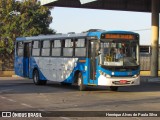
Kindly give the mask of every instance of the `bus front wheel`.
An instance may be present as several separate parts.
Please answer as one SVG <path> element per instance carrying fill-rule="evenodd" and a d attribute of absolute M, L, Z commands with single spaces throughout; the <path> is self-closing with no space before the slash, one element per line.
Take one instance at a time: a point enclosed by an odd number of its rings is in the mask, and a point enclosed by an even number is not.
<path fill-rule="evenodd" d="M 83 77 L 81 73 L 78 73 L 78 79 L 77 83 L 78 81 L 78 86 L 80 91 L 84 91 L 86 88 L 86 87 L 83 83 Z"/>
<path fill-rule="evenodd" d="M 117 91 L 118 89 L 118 87 L 116 86 L 110 86 L 110 90 L 113 91 Z"/>
<path fill-rule="evenodd" d="M 34 70 L 33 75 L 33 81 L 35 85 L 45 85 L 47 81 L 45 80 L 40 80 L 39 78 L 39 74 L 38 70 Z"/>

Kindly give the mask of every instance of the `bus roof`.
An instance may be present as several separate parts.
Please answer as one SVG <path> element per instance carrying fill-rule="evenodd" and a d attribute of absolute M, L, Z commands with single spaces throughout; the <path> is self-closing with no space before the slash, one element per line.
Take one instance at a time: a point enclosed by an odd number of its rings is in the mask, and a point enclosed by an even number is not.
<path fill-rule="evenodd" d="M 100 39 L 100 37 L 102 33 L 104 34 L 108 33 L 113 34 L 134 34 L 139 35 L 139 34 L 134 32 L 128 31 L 121 31 L 123 30 L 115 31 L 109 31 L 99 30 L 95 31 L 95 30 L 93 31 L 89 31 L 81 33 L 67 34 L 63 34 L 47 35 L 42 35 L 27 37 L 20 37 L 16 38 L 16 41 L 26 41 L 39 40 L 43 40 L 50 39 L 48 40 L 57 39 L 69 38 L 76 37 L 84 37 L 91 36 L 95 36 Z"/>
<path fill-rule="evenodd" d="M 20 37 L 16 38 L 16 41 L 26 41 L 39 40 L 54 39 L 68 38 L 77 37 L 82 37 L 93 36 L 97 36 L 95 37 L 100 38 L 101 33 L 105 31 L 97 31 L 95 32 L 86 32 L 82 33 L 68 34 L 62 34 L 48 35 L 42 35 L 27 37 Z"/>
<path fill-rule="evenodd" d="M 120 31 L 112 30 L 114 31 L 109 31 L 103 32 L 104 34 L 108 33 L 113 34 L 135 34 L 140 35 L 137 33 L 129 31 L 125 31 L 119 30 Z"/>

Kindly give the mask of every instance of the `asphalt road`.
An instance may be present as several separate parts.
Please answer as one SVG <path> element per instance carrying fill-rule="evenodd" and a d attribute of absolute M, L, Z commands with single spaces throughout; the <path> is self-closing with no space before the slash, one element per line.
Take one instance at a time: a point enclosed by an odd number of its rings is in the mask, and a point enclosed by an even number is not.
<path fill-rule="evenodd" d="M 88 87 L 87 91 L 79 91 L 76 86 L 63 86 L 58 83 L 50 82 L 45 86 L 37 86 L 33 84 L 32 80 L 27 79 L 19 78 L 0 77 L 0 111 L 32 111 L 43 112 L 47 115 L 53 115 L 52 111 L 108 111 L 160 111 L 160 82 L 158 81 L 152 82 L 141 82 L 141 85 L 138 86 L 122 87 L 116 92 L 109 91 L 109 89 L 105 87 Z M 85 119 L 92 120 L 94 119 L 99 120 L 104 119 L 108 119 L 115 120 L 113 119 L 123 120 L 127 119 L 136 120 L 141 120 L 160 119 L 157 117 L 118 117 L 120 118 L 112 117 L 86 117 L 88 118 L 80 117 L 74 117 L 76 116 L 71 117 L 67 116 L 58 117 L 48 117 L 50 116 L 41 119 L 46 120 L 51 120 L 54 118 L 54 120 L 78 120 Z M 147 81 L 148 77 L 141 77 L 141 79 L 145 79 Z M 16 120 L 21 118 L 11 118 Z M 86 116 L 85 113 L 81 113 L 82 115 Z M 8 118 L 0 118 L 1 119 L 10 119 Z M 86 114 L 93 114 L 89 112 Z M 27 117 L 22 119 L 28 119 Z M 39 119 L 38 117 L 33 119 Z M 96 114 L 95 112 L 92 113 Z"/>

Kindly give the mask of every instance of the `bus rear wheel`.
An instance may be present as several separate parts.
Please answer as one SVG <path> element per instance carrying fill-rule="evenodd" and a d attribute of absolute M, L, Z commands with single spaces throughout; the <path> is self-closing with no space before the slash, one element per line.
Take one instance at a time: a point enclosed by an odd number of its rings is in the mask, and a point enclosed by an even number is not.
<path fill-rule="evenodd" d="M 39 74 L 38 70 L 34 70 L 33 75 L 33 81 L 35 85 L 44 85 L 48 82 L 45 80 L 40 80 L 39 78 Z"/>
<path fill-rule="evenodd" d="M 83 77 L 81 73 L 78 73 L 78 81 L 77 79 L 79 90 L 82 91 L 86 90 L 86 87 L 83 83 Z"/>
<path fill-rule="evenodd" d="M 113 91 L 118 91 L 118 87 L 116 86 L 110 86 L 110 90 Z"/>

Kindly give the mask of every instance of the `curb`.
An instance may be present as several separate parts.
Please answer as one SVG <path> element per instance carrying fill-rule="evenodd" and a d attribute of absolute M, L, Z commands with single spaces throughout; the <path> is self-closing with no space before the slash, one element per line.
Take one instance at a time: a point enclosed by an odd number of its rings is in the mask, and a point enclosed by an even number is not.
<path fill-rule="evenodd" d="M 14 71 L 13 71 L 0 71 L 0 77 L 11 77 L 16 74 L 15 73 Z"/>
<path fill-rule="evenodd" d="M 151 78 L 153 79 L 149 79 L 148 82 L 160 82 L 160 78 Z"/>
<path fill-rule="evenodd" d="M 20 77 L 17 75 L 13 75 L 10 77 Z"/>
<path fill-rule="evenodd" d="M 158 77 L 146 76 L 141 76 L 140 79 L 141 82 L 160 82 L 160 78 Z"/>

